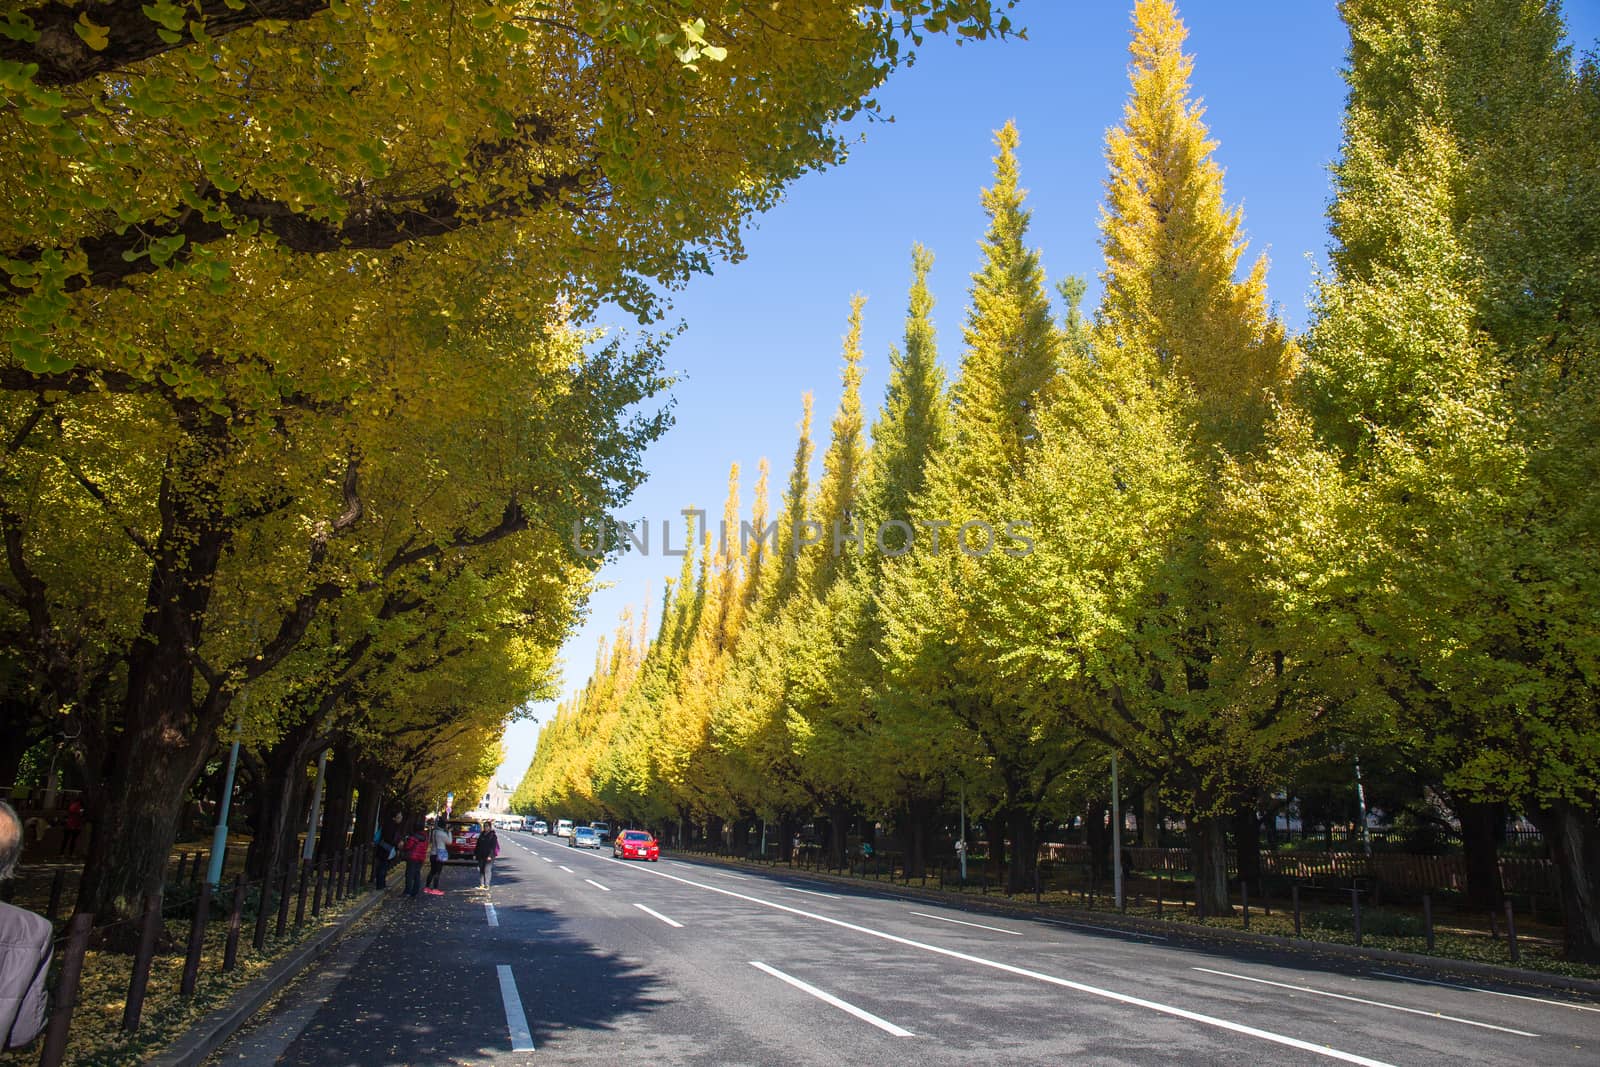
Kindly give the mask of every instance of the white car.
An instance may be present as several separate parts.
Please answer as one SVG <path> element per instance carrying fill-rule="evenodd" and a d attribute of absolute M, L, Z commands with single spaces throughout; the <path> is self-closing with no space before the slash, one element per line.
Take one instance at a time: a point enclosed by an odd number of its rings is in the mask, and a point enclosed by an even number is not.
<path fill-rule="evenodd" d="M 531 824 L 530 829 L 532 833 L 539 835 L 547 835 L 549 831 L 548 823 L 542 820 L 534 820 Z"/>
<path fill-rule="evenodd" d="M 559 837 L 571 837 L 573 832 L 574 826 L 573 822 L 568 819 L 559 819 L 556 824 L 555 834 Z"/>

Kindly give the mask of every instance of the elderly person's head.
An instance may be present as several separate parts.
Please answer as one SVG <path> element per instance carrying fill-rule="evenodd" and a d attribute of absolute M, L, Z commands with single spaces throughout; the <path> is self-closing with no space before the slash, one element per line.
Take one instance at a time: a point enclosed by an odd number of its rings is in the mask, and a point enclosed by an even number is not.
<path fill-rule="evenodd" d="M 0 880 L 6 880 L 13 877 L 16 865 L 22 851 L 23 839 L 23 825 L 16 811 L 7 803 L 0 801 Z"/>

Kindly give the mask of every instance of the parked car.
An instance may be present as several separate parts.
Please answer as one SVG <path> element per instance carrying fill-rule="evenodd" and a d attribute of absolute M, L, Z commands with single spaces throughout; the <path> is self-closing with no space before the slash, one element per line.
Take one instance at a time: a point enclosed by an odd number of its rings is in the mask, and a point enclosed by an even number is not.
<path fill-rule="evenodd" d="M 601 821 L 591 822 L 590 826 L 596 831 L 599 836 L 601 843 L 605 843 L 611 840 L 611 829 L 608 822 Z"/>
<path fill-rule="evenodd" d="M 532 822 L 530 829 L 532 833 L 539 835 L 547 835 L 549 832 L 548 824 L 542 819 L 537 819 Z"/>
<path fill-rule="evenodd" d="M 654 862 L 659 860 L 659 843 L 649 832 L 640 830 L 625 830 L 617 835 L 613 843 L 613 857 L 624 859 L 642 859 Z"/>
<path fill-rule="evenodd" d="M 479 822 L 468 820 L 450 820 L 445 824 L 451 835 L 451 839 L 447 847 L 448 862 L 457 863 L 475 863 L 474 852 L 482 827 Z"/>
<path fill-rule="evenodd" d="M 598 849 L 600 845 L 599 836 L 591 826 L 576 827 L 568 839 L 569 846 L 573 847 Z"/>
<path fill-rule="evenodd" d="M 566 819 L 559 819 L 556 824 L 556 836 L 570 838 L 572 834 L 574 826 L 573 821 Z"/>

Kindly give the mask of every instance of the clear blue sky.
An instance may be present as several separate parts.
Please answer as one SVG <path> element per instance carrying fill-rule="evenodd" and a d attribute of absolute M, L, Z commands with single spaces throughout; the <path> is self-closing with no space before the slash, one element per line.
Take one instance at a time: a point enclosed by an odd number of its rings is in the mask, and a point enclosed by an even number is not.
<path fill-rule="evenodd" d="M 912 243 L 925 243 L 936 257 L 932 283 L 942 359 L 952 377 L 959 360 L 967 288 L 985 223 L 977 193 L 991 180 L 992 132 L 1011 118 L 1021 131 L 1020 164 L 1033 215 L 1031 239 L 1052 281 L 1077 273 L 1091 283 L 1085 307 L 1092 309 L 1098 290 L 1097 223 L 1105 173 L 1104 132 L 1119 122 L 1126 95 L 1130 0 L 1022 0 L 1013 17 L 1027 27 L 1028 40 L 963 45 L 944 39 L 929 42 L 913 67 L 894 74 L 878 98 L 893 122 L 863 123 L 847 165 L 803 178 L 748 234 L 748 259 L 696 280 L 675 297 L 672 318 L 688 323 L 668 359 L 682 379 L 674 391 L 677 425 L 646 457 L 650 478 L 622 515 L 652 521 L 652 555 L 633 554 L 606 567 L 585 624 L 565 643 L 563 690 L 569 695 L 584 686 L 600 638 L 613 630 L 624 607 L 648 602 L 654 629 L 664 581 L 682 562 L 659 553 L 660 521 L 671 517 L 676 547 L 684 534 L 679 509 L 694 505 L 720 515 L 730 463 L 743 469 L 742 504 L 748 512 L 758 459 L 769 458 L 776 502 L 794 449 L 803 392 L 815 392 L 818 454 L 839 394 L 839 357 L 851 294 L 865 295 L 863 403 L 875 412 L 888 377 L 888 348 L 902 333 Z M 1195 62 L 1194 91 L 1203 99 L 1230 203 L 1243 204 L 1252 253 L 1268 251 L 1270 296 L 1293 329 L 1303 328 L 1315 265 L 1325 259 L 1329 166 L 1337 153 L 1344 89 L 1339 74 L 1347 41 L 1332 0 L 1179 0 Z M 531 758 L 539 725 L 523 721 L 509 729 L 500 779 L 515 788 Z M 1571 38 L 1586 52 L 1600 36 L 1600 2 L 1569 0 L 1565 8 Z M 554 713 L 554 703 L 532 709 L 541 721 Z"/>

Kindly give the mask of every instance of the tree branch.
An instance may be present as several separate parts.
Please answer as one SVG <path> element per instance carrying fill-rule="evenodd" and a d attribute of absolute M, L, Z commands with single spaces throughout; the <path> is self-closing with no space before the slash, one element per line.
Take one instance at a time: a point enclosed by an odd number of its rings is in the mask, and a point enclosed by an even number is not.
<path fill-rule="evenodd" d="M 45 3 L 17 13 L 37 30 L 37 38 L 30 42 L 0 38 L 0 59 L 39 66 L 33 81 L 42 86 L 72 85 L 177 48 L 197 47 L 192 35 L 184 34 L 172 43 L 159 36 L 164 26 L 144 14 L 142 0 L 69 0 L 65 3 Z M 328 8 L 328 0 L 251 0 L 239 10 L 232 10 L 224 0 L 196 0 L 183 6 L 185 21 L 203 23 L 205 34 L 215 39 L 263 20 L 300 21 L 312 18 Z M 107 45 L 98 51 L 90 47 L 74 29 L 81 15 L 107 30 Z"/>
<path fill-rule="evenodd" d="M 135 275 L 153 273 L 188 258 L 194 248 L 215 243 L 235 233 L 243 223 L 254 222 L 281 247 L 297 253 L 314 255 L 351 250 L 385 250 L 410 241 L 449 234 L 472 225 L 529 216 L 546 205 L 583 187 L 586 174 L 579 172 L 547 177 L 542 184 L 480 204 L 464 204 L 448 183 L 412 194 L 396 194 L 351 211 L 341 222 L 320 219 L 294 209 L 289 203 L 263 196 L 206 189 L 200 194 L 216 211 L 187 210 L 172 219 L 156 220 L 84 237 L 65 250 L 69 260 L 82 256 L 84 269 L 65 280 L 64 291 L 121 286 Z M 481 144 L 470 154 L 479 165 L 508 152 L 515 139 Z M 146 252 L 154 241 L 183 237 L 183 245 L 159 264 Z M 37 245 L 12 252 L 7 258 L 27 263 L 39 262 L 47 250 Z M 4 279 L 7 290 L 18 297 L 31 293 L 32 289 Z M 527 120 L 537 135 L 543 123 Z"/>

